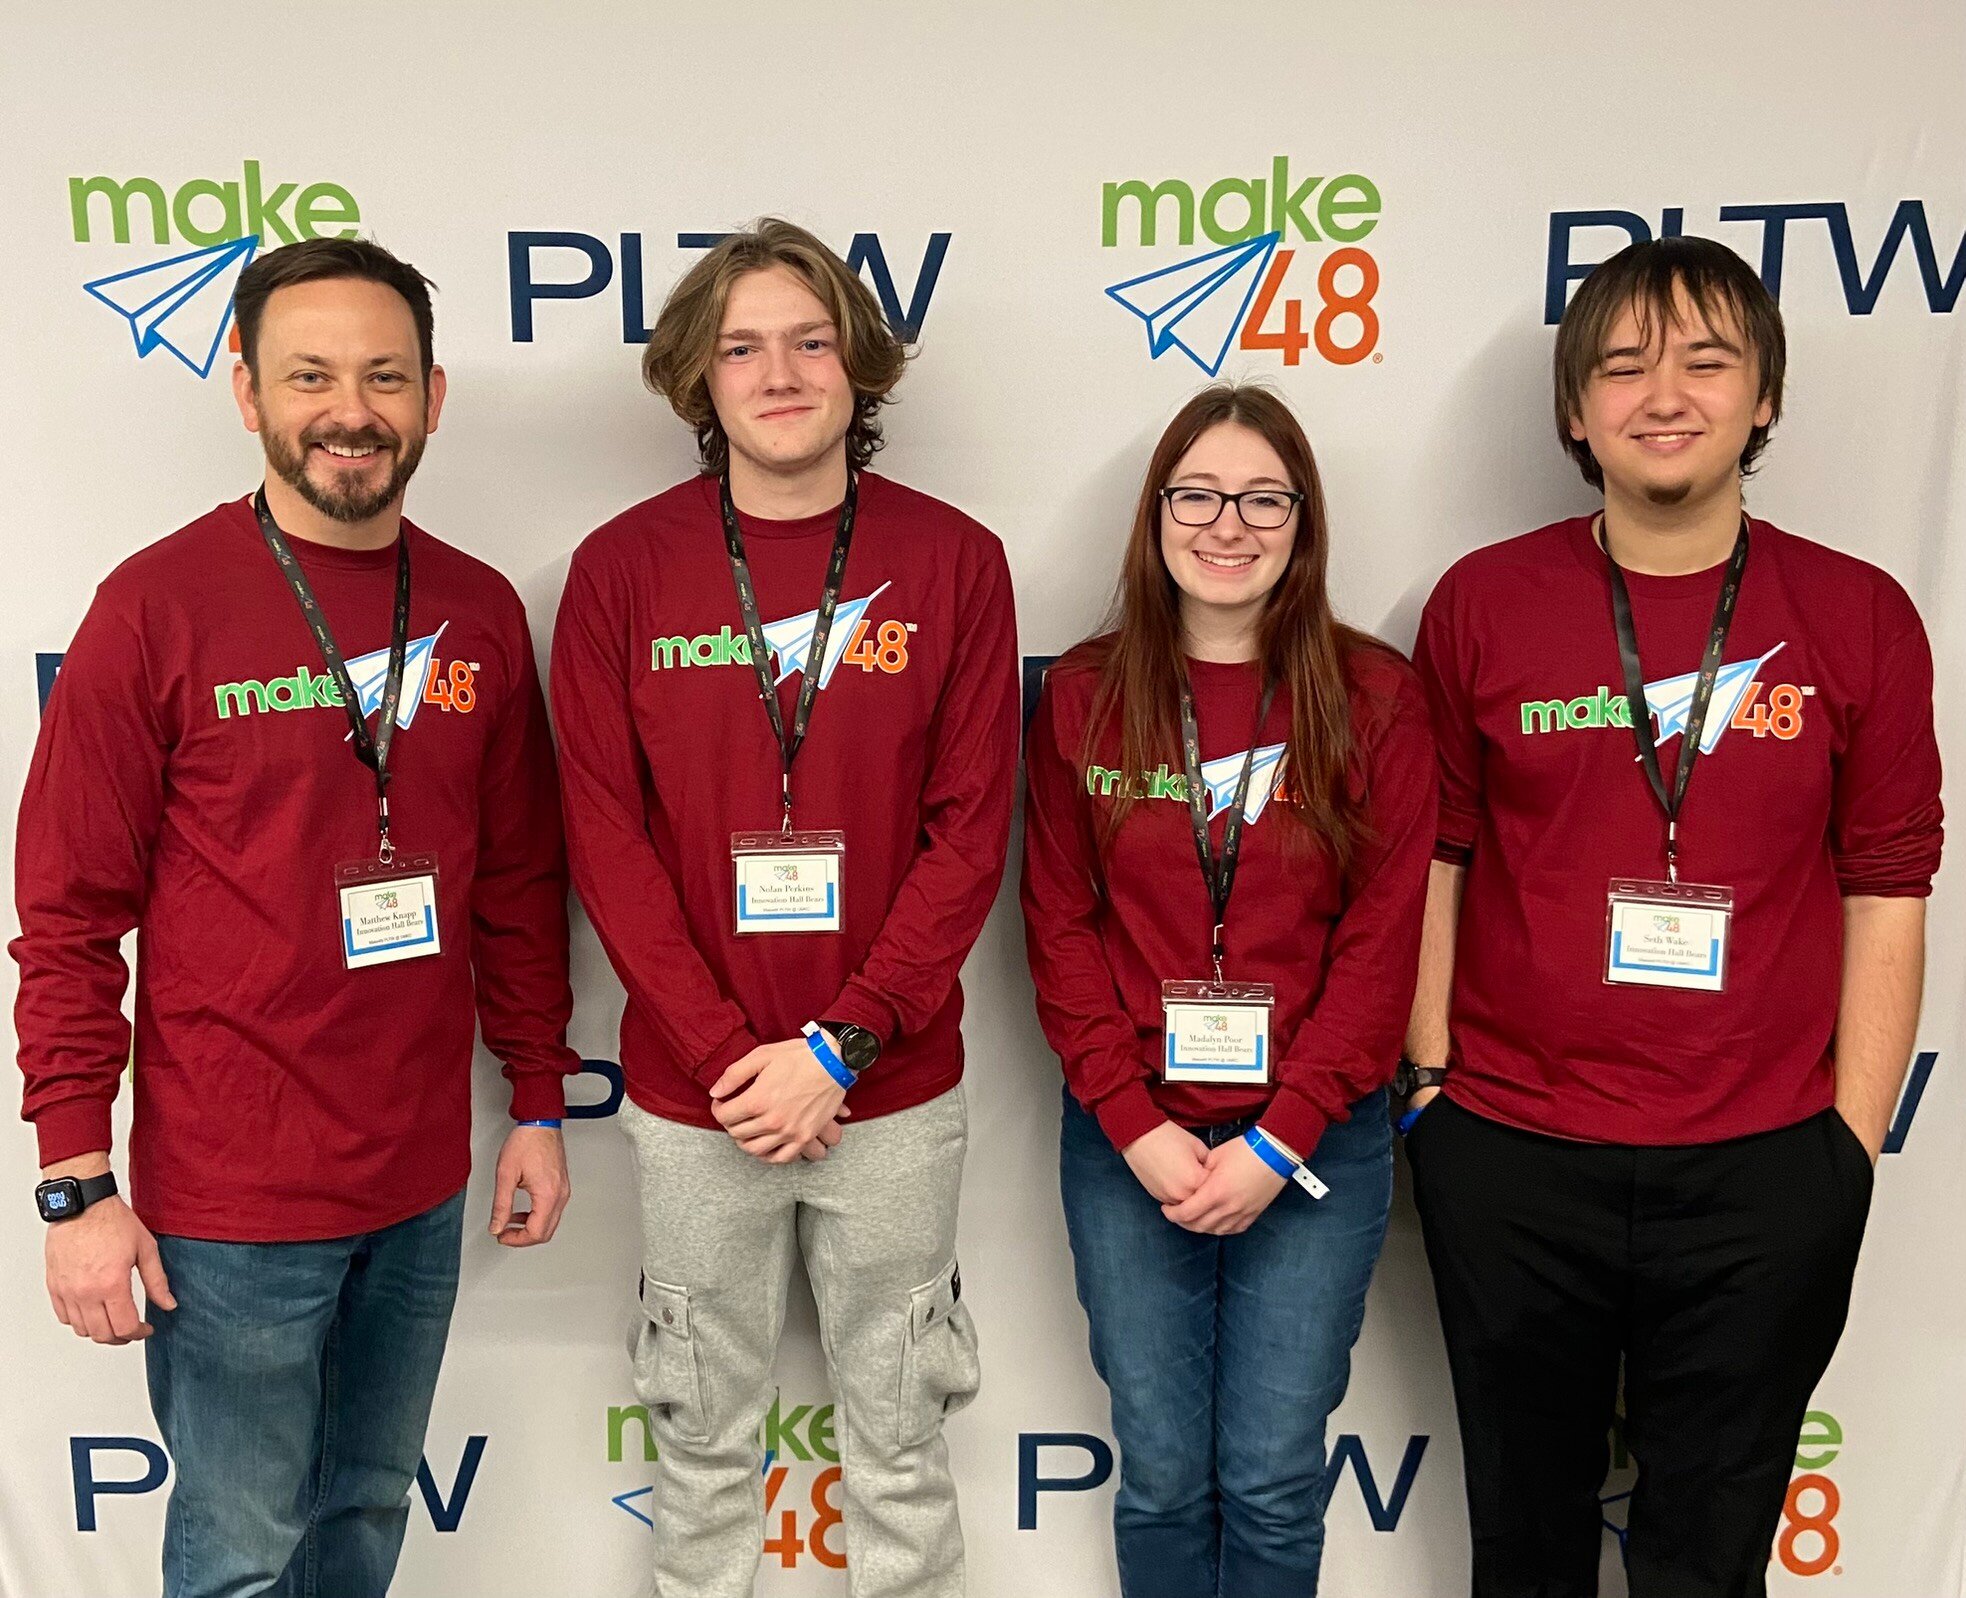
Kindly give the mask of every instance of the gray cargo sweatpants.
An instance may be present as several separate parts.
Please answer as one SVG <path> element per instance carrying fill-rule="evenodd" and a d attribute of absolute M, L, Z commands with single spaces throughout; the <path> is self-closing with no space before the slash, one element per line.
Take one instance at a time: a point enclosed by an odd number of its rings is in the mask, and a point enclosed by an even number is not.
<path fill-rule="evenodd" d="M 772 1373 L 796 1248 L 813 1285 L 823 1349 L 835 1391 L 849 1592 L 856 1598 L 960 1598 L 964 1549 L 941 1422 L 975 1395 L 980 1379 L 974 1326 L 961 1295 L 954 1241 L 967 1116 L 960 1087 L 916 1108 L 844 1126 L 842 1142 L 822 1161 L 772 1166 L 744 1153 L 726 1133 L 663 1120 L 624 1101 L 620 1118 L 633 1150 L 640 1192 L 644 1242 L 641 1310 L 631 1340 L 636 1386 L 658 1446 L 652 1500 L 655 1598 L 748 1598 L 759 1562 L 765 1517 L 760 1431 L 773 1395 Z"/>

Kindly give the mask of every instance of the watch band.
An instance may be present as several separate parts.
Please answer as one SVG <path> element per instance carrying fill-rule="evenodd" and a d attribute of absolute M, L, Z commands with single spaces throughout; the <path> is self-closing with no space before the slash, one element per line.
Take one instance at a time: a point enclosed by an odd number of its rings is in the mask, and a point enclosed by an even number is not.
<path fill-rule="evenodd" d="M 1446 1066 L 1423 1066 L 1402 1056 L 1390 1086 L 1397 1097 L 1405 1098 L 1422 1089 L 1444 1086 L 1448 1073 Z"/>
<path fill-rule="evenodd" d="M 866 1028 L 853 1023 L 831 1021 L 822 1019 L 818 1024 L 826 1029 L 837 1041 L 846 1065 L 857 1076 L 877 1062 L 882 1052 L 881 1042 L 877 1034 Z"/>
<path fill-rule="evenodd" d="M 37 1209 L 43 1220 L 52 1224 L 74 1218 L 92 1205 L 117 1194 L 119 1189 L 113 1172 L 107 1172 L 88 1178 L 64 1177 L 45 1180 L 35 1187 Z"/>

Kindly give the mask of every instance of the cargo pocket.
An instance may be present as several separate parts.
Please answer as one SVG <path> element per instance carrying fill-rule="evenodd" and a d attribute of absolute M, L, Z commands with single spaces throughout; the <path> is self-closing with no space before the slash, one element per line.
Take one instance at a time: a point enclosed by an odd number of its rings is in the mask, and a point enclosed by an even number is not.
<path fill-rule="evenodd" d="M 689 1289 L 659 1283 L 643 1276 L 640 1293 L 642 1315 L 635 1327 L 630 1348 L 637 1394 L 649 1413 L 652 1428 L 659 1426 L 658 1445 L 663 1431 L 684 1442 L 701 1443 L 709 1439 L 699 1360 L 691 1323 L 691 1302 Z"/>
<path fill-rule="evenodd" d="M 970 1403 L 981 1385 L 976 1328 L 966 1306 L 960 1302 L 961 1282 L 959 1267 L 954 1260 L 930 1282 L 911 1291 L 908 1322 L 902 1354 L 898 1401 L 899 1443 L 903 1448 L 923 1445 L 934 1437 L 946 1416 Z"/>

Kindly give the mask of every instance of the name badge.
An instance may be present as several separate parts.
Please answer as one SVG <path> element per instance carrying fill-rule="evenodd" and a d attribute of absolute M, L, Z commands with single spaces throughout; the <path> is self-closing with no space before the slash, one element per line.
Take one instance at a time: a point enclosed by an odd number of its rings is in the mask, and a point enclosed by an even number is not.
<path fill-rule="evenodd" d="M 372 859 L 338 865 L 334 872 L 340 911 L 340 942 L 345 967 L 351 970 L 440 954 L 437 890 L 438 863 L 435 854 L 402 855 L 386 865 Z"/>
<path fill-rule="evenodd" d="M 733 835 L 735 934 L 838 932 L 841 927 L 841 888 L 845 841 L 842 831 L 780 833 L 741 833 Z"/>
<path fill-rule="evenodd" d="M 1613 879 L 1608 894 L 1605 982 L 1715 992 L 1725 990 L 1728 951 L 1734 902 L 1732 890 L 1721 886 L 1631 879 Z"/>
<path fill-rule="evenodd" d="M 1275 992 L 1272 984 L 1172 981 L 1162 983 L 1164 1024 L 1163 1075 L 1168 1082 L 1263 1085 L 1271 1081 L 1270 1022 Z"/>

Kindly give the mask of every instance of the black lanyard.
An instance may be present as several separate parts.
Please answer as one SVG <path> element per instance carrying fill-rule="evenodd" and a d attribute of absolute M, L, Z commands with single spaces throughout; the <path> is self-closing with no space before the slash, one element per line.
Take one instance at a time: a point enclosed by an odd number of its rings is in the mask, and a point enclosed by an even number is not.
<path fill-rule="evenodd" d="M 1609 529 L 1602 534 L 1610 581 L 1614 625 L 1617 633 L 1628 708 L 1638 752 L 1647 780 L 1667 819 L 1668 880 L 1677 883 L 1678 821 L 1701 745 L 1705 722 L 1737 601 L 1749 549 L 1748 523 L 1744 515 L 1716 604 L 1708 640 L 1688 709 L 1671 794 L 1663 781 L 1644 684 L 1628 589 L 1623 572 L 1609 550 Z"/>
<path fill-rule="evenodd" d="M 1187 799 L 1196 852 L 1210 898 L 1213 914 L 1211 945 L 1215 983 L 1223 982 L 1224 925 L 1238 865 L 1240 842 L 1258 740 L 1271 708 L 1277 685 L 1273 679 L 1264 689 L 1225 829 L 1222 851 L 1219 860 L 1213 853 L 1210 836 L 1210 817 L 1204 798 L 1205 786 L 1201 769 L 1199 734 L 1191 686 L 1184 670 L 1180 680 L 1180 700 Z"/>
<path fill-rule="evenodd" d="M 854 526 L 857 501 L 857 480 L 850 474 L 840 511 L 835 538 L 789 734 L 786 727 L 768 657 L 769 652 L 727 474 L 720 482 L 721 506 L 726 545 L 748 641 L 750 658 L 782 760 L 782 832 L 790 834 L 792 819 L 791 775 L 796 757 L 806 737 L 816 696 L 823 676 L 830 632 L 842 587 Z"/>
<path fill-rule="evenodd" d="M 355 754 L 374 773 L 378 807 L 379 857 L 385 866 L 393 860 L 387 788 L 391 776 L 388 760 L 405 673 L 411 589 L 407 531 L 399 533 L 394 608 L 388 662 L 376 731 L 372 735 L 342 654 L 302 568 L 272 516 L 262 487 L 255 495 L 254 505 L 263 539 L 291 589 L 340 694 Z"/>

